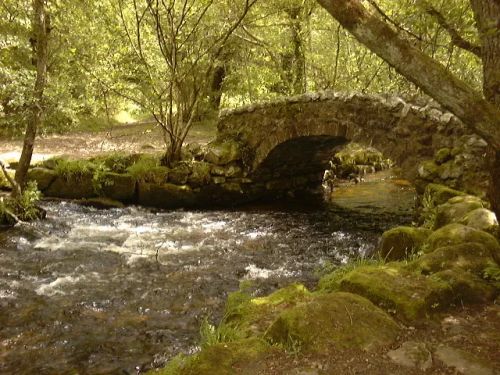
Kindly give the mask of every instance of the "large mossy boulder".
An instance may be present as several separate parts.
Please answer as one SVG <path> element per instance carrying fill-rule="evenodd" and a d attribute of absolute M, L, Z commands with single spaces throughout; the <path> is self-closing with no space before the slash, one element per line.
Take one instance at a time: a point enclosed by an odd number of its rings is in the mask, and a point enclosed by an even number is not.
<path fill-rule="evenodd" d="M 204 162 L 193 162 L 192 167 L 192 172 L 188 179 L 188 183 L 193 187 L 197 187 L 205 185 L 209 183 L 211 178 L 211 171 L 212 165 L 208 163 Z"/>
<path fill-rule="evenodd" d="M 424 194 L 430 200 L 434 206 L 437 206 L 446 203 L 450 199 L 458 196 L 462 196 L 466 195 L 466 193 L 456 190 L 450 188 L 444 185 L 431 183 L 426 186 Z"/>
<path fill-rule="evenodd" d="M 44 192 L 45 196 L 67 199 L 79 199 L 92 198 L 98 196 L 94 188 L 93 173 L 84 173 L 86 174 L 65 177 L 58 175 L 50 185 Z"/>
<path fill-rule="evenodd" d="M 456 245 L 469 242 L 479 243 L 486 247 L 491 253 L 496 262 L 500 262 L 500 245 L 497 239 L 489 233 L 467 226 L 460 224 L 449 224 L 432 233 L 427 240 L 423 250 L 428 253 L 433 251 L 441 247 Z"/>
<path fill-rule="evenodd" d="M 454 268 L 439 272 L 431 276 L 436 280 L 446 282 L 449 286 L 453 295 L 452 302 L 458 305 L 462 305 L 465 303 L 486 303 L 493 300 L 498 294 L 498 290 L 492 285 L 471 273 L 459 268 Z"/>
<path fill-rule="evenodd" d="M 385 260 L 403 260 L 418 250 L 432 232 L 429 229 L 416 227 L 410 227 L 400 226 L 402 227 L 397 227 L 384 232 L 376 249 L 376 254 L 381 258 Z"/>
<path fill-rule="evenodd" d="M 223 141 L 218 140 L 211 143 L 207 146 L 207 150 L 205 156 L 205 160 L 210 163 L 218 165 L 224 165 L 240 160 L 242 155 L 241 153 L 240 146 L 237 142 L 233 140 L 229 140 Z"/>
<path fill-rule="evenodd" d="M 460 219 L 459 223 L 487 232 L 494 235 L 499 235 L 499 224 L 496 216 L 494 212 L 485 208 L 479 208 L 469 212 Z"/>
<path fill-rule="evenodd" d="M 192 207 L 196 202 L 196 194 L 189 186 L 185 185 L 180 186 L 168 183 L 158 184 L 154 184 L 143 182 L 138 182 L 138 203 L 145 206 L 161 208 L 169 208 Z"/>
<path fill-rule="evenodd" d="M 189 176 L 191 173 L 191 167 L 188 163 L 182 162 L 180 163 L 179 163 L 173 168 L 169 171 L 168 177 L 168 181 L 176 185 L 183 185 L 187 183 Z"/>
<path fill-rule="evenodd" d="M 218 343 L 205 348 L 200 352 L 192 356 L 179 356 L 173 359 L 164 369 L 160 370 L 159 374 L 168 375 L 253 375 L 261 373 L 265 368 L 265 360 L 280 349 L 271 346 L 261 339 L 253 338 L 239 341 Z"/>
<path fill-rule="evenodd" d="M 363 297 L 349 293 L 336 292 L 327 294 L 319 294 L 309 301 L 298 305 L 282 312 L 266 333 L 266 339 L 275 344 L 279 344 L 306 353 L 328 354 L 333 349 L 352 349 L 373 350 L 393 343 L 400 331 L 399 327 L 390 316 Z"/>
<path fill-rule="evenodd" d="M 485 207 L 486 203 L 479 198 L 471 195 L 467 195 L 465 196 L 460 196 L 449 199 L 446 203 L 439 205 L 436 209 L 436 216 L 434 225 L 434 229 L 438 229 L 448 224 L 455 223 L 461 221 L 463 217 L 472 211 Z"/>
<path fill-rule="evenodd" d="M 415 260 L 411 265 L 424 274 L 431 274 L 453 268 L 457 268 L 477 274 L 481 276 L 485 268 L 497 266 L 492 254 L 492 250 L 486 247 L 483 243 L 467 242 L 454 245 L 441 247 L 430 253 L 424 255 Z"/>
<path fill-rule="evenodd" d="M 393 312 L 404 320 L 412 321 L 420 319 L 448 305 L 452 297 L 450 288 L 447 283 L 408 271 L 400 263 L 390 263 L 382 266 L 365 266 L 359 267 L 347 274 L 341 281 L 340 286 L 341 290 L 361 295 L 383 308 Z"/>
<path fill-rule="evenodd" d="M 105 197 L 122 202 L 129 203 L 135 201 L 136 185 L 136 180 L 131 175 L 127 174 L 109 173 L 104 174 L 104 182 L 102 188 L 102 193 Z"/>
<path fill-rule="evenodd" d="M 279 314 L 286 309 L 293 307 L 302 302 L 310 300 L 312 295 L 303 284 L 293 284 L 286 287 L 282 288 L 267 296 L 255 298 L 250 298 L 249 295 L 241 291 L 230 294 L 227 301 L 225 315 L 226 319 L 224 324 L 237 328 L 243 337 L 258 336 L 262 336 Z"/>
<path fill-rule="evenodd" d="M 28 179 L 36 182 L 39 190 L 43 192 L 48 189 L 57 177 L 57 173 L 53 170 L 45 168 L 40 168 L 36 167 L 28 170 Z"/>

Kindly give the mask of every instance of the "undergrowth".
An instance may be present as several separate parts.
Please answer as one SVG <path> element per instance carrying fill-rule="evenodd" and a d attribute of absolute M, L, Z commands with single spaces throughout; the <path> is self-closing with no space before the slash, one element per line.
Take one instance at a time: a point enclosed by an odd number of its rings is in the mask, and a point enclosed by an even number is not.
<path fill-rule="evenodd" d="M 161 165 L 159 156 L 145 154 L 140 156 L 138 160 L 133 164 L 127 168 L 127 172 L 135 179 L 138 181 L 142 181 L 154 183 L 161 183 L 166 181 L 167 179 L 169 169 Z"/>

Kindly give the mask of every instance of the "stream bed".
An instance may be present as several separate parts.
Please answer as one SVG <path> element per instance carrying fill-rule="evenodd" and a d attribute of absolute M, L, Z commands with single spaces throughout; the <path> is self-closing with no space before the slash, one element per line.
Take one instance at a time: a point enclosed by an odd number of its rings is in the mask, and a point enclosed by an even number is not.
<path fill-rule="evenodd" d="M 414 196 L 413 189 L 387 180 L 380 179 L 340 189 L 336 204 L 310 201 L 253 206 L 232 210 L 199 211 L 193 210 L 160 211 L 137 207 L 107 210 L 99 210 L 66 202 L 46 202 L 42 205 L 48 210 L 47 220 L 0 232 L 0 374 L 136 374 L 162 365 L 175 354 L 197 351 L 200 322 L 207 317 L 214 322 L 220 320 L 228 293 L 237 290 L 241 281 L 251 280 L 254 295 L 266 295 L 279 287 L 298 281 L 314 288 L 319 271 L 327 265 L 344 263 L 373 249 L 381 232 L 395 225 L 410 222 Z"/>

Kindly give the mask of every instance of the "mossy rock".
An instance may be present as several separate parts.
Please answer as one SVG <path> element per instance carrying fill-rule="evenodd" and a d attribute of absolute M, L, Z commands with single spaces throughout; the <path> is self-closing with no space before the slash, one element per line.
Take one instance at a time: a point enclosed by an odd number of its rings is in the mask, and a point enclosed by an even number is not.
<path fill-rule="evenodd" d="M 254 375 L 262 372 L 265 368 L 265 360 L 280 350 L 272 347 L 263 340 L 253 338 L 234 342 L 220 343 L 211 346 L 192 356 L 179 356 L 175 358 L 163 369 L 158 372 L 161 375 L 233 375 L 237 374 L 244 375 Z"/>
<path fill-rule="evenodd" d="M 188 181 L 189 176 L 191 173 L 191 167 L 188 163 L 181 162 L 169 171 L 168 176 L 168 181 L 173 184 L 178 185 L 183 185 L 187 183 Z"/>
<path fill-rule="evenodd" d="M 145 206 L 163 208 L 169 208 L 192 207 L 196 202 L 196 195 L 190 187 L 185 185 L 180 186 L 168 183 L 160 184 L 152 184 L 144 182 L 138 182 L 138 203 Z"/>
<path fill-rule="evenodd" d="M 443 227 L 432 233 L 427 240 L 423 247 L 425 252 L 431 252 L 441 247 L 461 244 L 467 242 L 475 242 L 483 245 L 490 250 L 493 257 L 497 263 L 500 262 L 500 245 L 496 238 L 490 234 L 474 228 L 460 224 L 450 224 Z"/>
<path fill-rule="evenodd" d="M 189 185 L 196 187 L 205 185 L 210 182 L 212 165 L 208 163 L 204 162 L 193 162 L 192 167 L 192 172 L 188 179 Z"/>
<path fill-rule="evenodd" d="M 341 281 L 340 290 L 360 294 L 374 303 L 386 309 L 394 312 L 404 320 L 412 321 L 420 319 L 447 305 L 451 297 L 449 286 L 444 282 L 435 280 L 428 277 L 411 272 L 403 268 L 402 264 L 390 263 L 383 266 L 367 266 L 357 268 L 346 275 Z"/>
<path fill-rule="evenodd" d="M 43 192 L 46 196 L 66 199 L 81 199 L 97 197 L 98 194 L 95 191 L 93 181 L 93 175 L 89 173 L 79 176 L 71 176 L 67 177 L 57 176 L 47 189 Z"/>
<path fill-rule="evenodd" d="M 207 147 L 207 151 L 205 156 L 205 160 L 210 163 L 218 165 L 224 165 L 240 160 L 242 156 L 239 144 L 235 141 L 231 140 L 225 141 L 217 141 L 210 143 Z"/>
<path fill-rule="evenodd" d="M 265 337 L 272 343 L 281 344 L 286 347 L 306 353 L 328 354 L 332 349 L 352 349 L 373 350 L 383 346 L 393 344 L 400 330 L 398 326 L 391 317 L 368 300 L 358 295 L 340 292 L 325 294 L 318 294 L 312 300 L 282 312 L 266 333 Z"/>
<path fill-rule="evenodd" d="M 435 206 L 440 205 L 446 203 L 449 199 L 454 197 L 467 195 L 466 193 L 456 190 L 450 188 L 444 185 L 432 183 L 427 185 L 425 189 L 424 196 L 429 196 Z"/>
<path fill-rule="evenodd" d="M 441 247 L 430 253 L 424 255 L 415 260 L 412 264 L 416 269 L 425 274 L 430 274 L 453 268 L 462 269 L 476 274 L 481 275 L 485 268 L 496 265 L 490 249 L 480 243 L 467 242 L 449 246 Z"/>
<path fill-rule="evenodd" d="M 376 252 L 383 260 L 403 260 L 418 250 L 432 232 L 428 229 L 424 228 L 400 226 L 389 230 L 383 233 L 378 246 Z"/>
<path fill-rule="evenodd" d="M 439 177 L 439 167 L 434 161 L 430 160 L 422 162 L 418 168 L 418 173 L 420 177 L 426 180 L 431 181 Z"/>
<path fill-rule="evenodd" d="M 459 223 L 496 235 L 498 234 L 499 226 L 497 218 L 494 212 L 485 208 L 478 208 L 468 213 L 460 219 Z"/>
<path fill-rule="evenodd" d="M 281 312 L 298 304 L 309 300 L 312 295 L 303 284 L 293 284 L 276 291 L 268 296 L 255 298 L 250 298 L 248 295 L 241 291 L 230 294 L 227 301 L 225 314 L 226 318 L 224 323 L 237 328 L 244 337 L 257 336 L 263 335 L 264 333 Z"/>
<path fill-rule="evenodd" d="M 470 303 L 486 303 L 494 300 L 498 294 L 498 290 L 492 285 L 471 273 L 459 268 L 454 268 L 448 270 L 442 271 L 432 275 L 433 279 L 445 282 L 450 286 L 453 294 L 453 302 L 457 304 Z"/>
<path fill-rule="evenodd" d="M 36 181 L 38 189 L 43 192 L 48 189 L 57 177 L 57 173 L 51 169 L 34 167 L 28 171 L 28 179 L 32 181 Z"/>
<path fill-rule="evenodd" d="M 437 151 L 434 157 L 434 159 L 437 165 L 440 165 L 452 159 L 453 157 L 453 155 L 450 149 L 448 148 L 442 148 Z"/>
<path fill-rule="evenodd" d="M 448 202 L 437 207 L 436 212 L 436 217 L 434 225 L 434 230 L 438 229 L 448 224 L 458 222 L 467 214 L 479 208 L 483 208 L 485 204 L 483 202 L 480 198 L 473 196 L 468 195 L 464 196 L 451 198 Z"/>
<path fill-rule="evenodd" d="M 102 188 L 102 193 L 105 197 L 122 202 L 129 203 L 135 201 L 136 185 L 136 180 L 131 175 L 127 174 L 110 173 L 106 173 L 103 177 L 104 182 Z"/>

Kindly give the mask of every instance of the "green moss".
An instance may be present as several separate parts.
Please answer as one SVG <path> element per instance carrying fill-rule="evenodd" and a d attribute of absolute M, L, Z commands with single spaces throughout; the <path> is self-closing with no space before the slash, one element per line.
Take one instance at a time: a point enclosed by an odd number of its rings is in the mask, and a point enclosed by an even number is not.
<path fill-rule="evenodd" d="M 346 275 L 341 282 L 341 290 L 359 294 L 367 298 L 374 303 L 384 308 L 392 311 L 402 318 L 410 321 L 422 318 L 438 309 L 442 309 L 449 304 L 450 294 L 449 286 L 444 282 L 438 281 L 409 271 L 400 263 L 390 263 L 384 266 L 372 267 L 374 266 L 360 267 Z"/>
<path fill-rule="evenodd" d="M 232 140 L 224 141 L 217 140 L 211 143 L 207 146 L 207 151 L 205 156 L 205 160 L 210 163 L 218 165 L 225 165 L 230 163 L 241 159 L 242 155 L 240 148 L 240 146 L 237 142 Z"/>
<path fill-rule="evenodd" d="M 48 189 L 57 176 L 57 173 L 53 170 L 45 168 L 40 168 L 36 167 L 29 170 L 28 173 L 28 179 L 32 181 L 36 181 L 39 188 L 42 192 Z"/>
<path fill-rule="evenodd" d="M 114 152 L 112 153 L 98 156 L 89 160 L 97 164 L 103 164 L 110 172 L 117 173 L 126 173 L 127 169 L 143 157 L 139 154 L 130 154 L 119 152 Z"/>
<path fill-rule="evenodd" d="M 495 287 L 482 280 L 481 278 L 459 268 L 455 268 L 443 271 L 433 274 L 432 278 L 439 281 L 443 281 L 450 285 L 453 295 L 453 302 L 457 304 L 470 303 L 485 303 L 494 299 L 498 293 Z"/>
<path fill-rule="evenodd" d="M 432 233 L 426 241 L 426 252 L 431 252 L 441 247 L 460 244 L 466 242 L 471 242 L 480 243 L 490 250 L 495 261 L 500 262 L 500 246 L 496 238 L 490 234 L 480 230 L 460 224 L 449 224 Z"/>
<path fill-rule="evenodd" d="M 155 183 L 159 184 L 167 181 L 169 170 L 167 167 L 161 166 L 161 160 L 160 156 L 156 155 L 141 155 L 139 159 L 133 164 L 127 168 L 127 173 L 131 176 L 137 181 Z"/>
<path fill-rule="evenodd" d="M 407 258 L 417 251 L 431 233 L 430 229 L 421 228 L 400 226 L 402 227 L 397 227 L 384 232 L 377 248 L 377 253 L 382 259 L 389 260 L 402 260 Z"/>
<path fill-rule="evenodd" d="M 451 198 L 448 202 L 437 207 L 436 212 L 436 216 L 434 225 L 433 230 L 438 229 L 448 224 L 459 222 L 466 214 L 479 208 L 483 208 L 485 205 L 481 199 L 477 197 L 473 196 L 463 196 L 459 197 Z"/>
<path fill-rule="evenodd" d="M 495 213 L 485 208 L 479 208 L 472 211 L 465 215 L 459 222 L 460 223 L 489 233 L 496 236 L 499 232 L 499 225 Z"/>
<path fill-rule="evenodd" d="M 179 356 L 174 359 L 163 369 L 157 373 L 164 375 L 232 375 L 236 374 L 245 375 L 253 375 L 258 373 L 263 368 L 266 358 L 279 349 L 270 347 L 265 341 L 253 338 L 235 342 L 227 343 L 222 343 L 210 346 L 194 356 Z"/>
<path fill-rule="evenodd" d="M 457 268 L 469 271 L 480 275 L 488 267 L 496 264 L 491 254 L 491 250 L 480 243 L 467 242 L 455 245 L 442 247 L 422 256 L 411 263 L 414 268 L 425 274 L 430 274 L 453 268 Z"/>
<path fill-rule="evenodd" d="M 233 293 L 229 296 L 225 312 L 225 324 L 238 328 L 244 337 L 257 336 L 263 335 L 266 330 L 280 313 L 284 310 L 294 306 L 311 298 L 311 293 L 301 284 L 292 284 L 273 293 L 265 297 L 252 298 L 243 291 Z"/>
<path fill-rule="evenodd" d="M 329 270 L 325 275 L 321 277 L 318 283 L 318 287 L 319 291 L 324 292 L 328 292 L 337 291 L 340 287 L 340 283 L 343 277 L 350 272 L 355 269 L 359 267 L 371 265 L 381 265 L 385 264 L 384 258 L 360 258 L 343 265 L 337 267 L 332 270 Z"/>
<path fill-rule="evenodd" d="M 435 206 L 440 205 L 446 203 L 449 199 L 458 196 L 462 196 L 467 194 L 457 190 L 455 190 L 443 185 L 431 183 L 427 185 L 425 190 L 424 195 L 429 196 Z"/>
<path fill-rule="evenodd" d="M 353 348 L 367 350 L 371 350 L 384 345 L 389 345 L 395 340 L 399 330 L 398 326 L 388 315 L 365 298 L 349 293 L 336 292 L 328 294 L 319 294 L 309 301 L 283 311 L 269 329 L 265 336 L 270 342 L 282 345 L 290 350 L 306 353 L 319 353 L 326 354 L 332 349 L 342 349 Z"/>
<path fill-rule="evenodd" d="M 434 158 L 436 164 L 440 165 L 452 159 L 453 157 L 451 150 L 448 148 L 442 148 L 437 151 Z"/>

